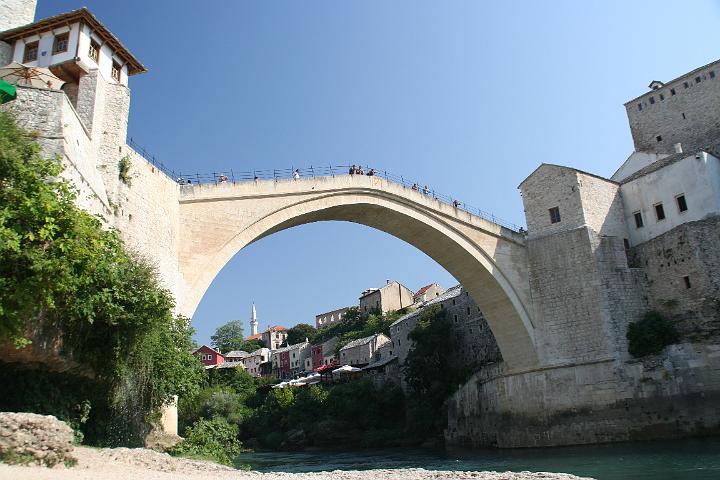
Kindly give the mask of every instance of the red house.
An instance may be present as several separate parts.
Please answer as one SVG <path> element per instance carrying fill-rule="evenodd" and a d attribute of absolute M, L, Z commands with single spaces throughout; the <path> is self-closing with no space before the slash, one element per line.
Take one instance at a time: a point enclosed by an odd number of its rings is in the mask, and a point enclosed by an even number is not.
<path fill-rule="evenodd" d="M 206 345 L 203 345 L 192 353 L 197 356 L 206 367 L 209 366 L 218 365 L 224 363 L 225 360 L 223 355 L 218 351 Z"/>
<path fill-rule="evenodd" d="M 283 379 L 289 378 L 290 374 L 291 367 L 290 360 L 290 351 L 285 351 L 280 353 L 280 361 L 279 370 L 280 378 Z"/>
<path fill-rule="evenodd" d="M 323 365 L 324 361 L 323 360 L 323 344 L 318 344 L 320 345 L 315 345 L 311 347 L 312 357 L 312 366 L 313 370 Z"/>

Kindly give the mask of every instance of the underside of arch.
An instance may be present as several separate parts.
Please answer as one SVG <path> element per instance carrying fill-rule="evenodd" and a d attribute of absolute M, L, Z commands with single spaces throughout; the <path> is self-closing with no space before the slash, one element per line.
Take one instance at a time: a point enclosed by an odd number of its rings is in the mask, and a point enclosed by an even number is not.
<path fill-rule="evenodd" d="M 481 309 L 495 337 L 507 367 L 513 370 L 535 366 L 538 360 L 533 337 L 534 331 L 527 308 L 513 286 L 490 255 L 452 226 L 451 222 L 400 199 L 387 198 L 372 192 L 345 192 L 330 196 L 288 200 L 287 204 L 256 220 L 230 237 L 217 252 L 207 252 L 208 257 L 203 263 L 207 268 L 191 286 L 185 309 L 193 311 L 213 279 L 229 259 L 246 246 L 274 233 L 304 224 L 322 221 L 346 221 L 364 225 L 386 232 L 418 248 L 436 261 L 460 281 Z M 229 204 L 232 200 L 217 201 L 218 207 Z"/>

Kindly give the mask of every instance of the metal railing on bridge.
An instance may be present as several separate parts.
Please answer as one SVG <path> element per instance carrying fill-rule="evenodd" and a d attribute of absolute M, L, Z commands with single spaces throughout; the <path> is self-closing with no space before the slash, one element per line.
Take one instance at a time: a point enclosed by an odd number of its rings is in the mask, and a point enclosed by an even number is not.
<path fill-rule="evenodd" d="M 300 178 L 331 177 L 350 174 L 351 165 L 325 165 L 302 167 L 294 167 L 279 169 L 230 170 L 206 173 L 194 172 L 177 172 L 169 168 L 135 142 L 130 137 L 127 143 L 140 155 L 171 178 L 180 184 L 212 184 L 248 182 L 258 180 L 284 180 L 293 179 L 296 171 Z M 374 169 L 367 166 L 361 166 L 363 174 L 355 173 L 355 175 L 372 175 L 380 177 L 462 210 L 509 229 L 521 233 L 525 231 L 523 227 L 497 217 L 491 213 L 448 195 L 439 192 L 422 183 L 401 175 L 396 175 L 385 170 Z"/>

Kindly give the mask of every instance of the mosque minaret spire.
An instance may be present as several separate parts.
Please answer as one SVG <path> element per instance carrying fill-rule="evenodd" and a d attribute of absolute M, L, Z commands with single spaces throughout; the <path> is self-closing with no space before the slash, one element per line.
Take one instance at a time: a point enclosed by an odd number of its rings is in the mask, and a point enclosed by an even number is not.
<path fill-rule="evenodd" d="M 257 319 L 256 308 L 254 303 L 253 301 L 252 308 L 250 325 L 251 327 L 251 335 L 257 335 L 258 331 L 258 323 Z"/>

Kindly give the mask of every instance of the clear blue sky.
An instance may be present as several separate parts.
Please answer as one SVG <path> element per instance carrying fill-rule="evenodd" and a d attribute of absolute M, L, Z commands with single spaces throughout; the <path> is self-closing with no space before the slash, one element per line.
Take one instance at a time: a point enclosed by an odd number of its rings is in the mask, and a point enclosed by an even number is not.
<path fill-rule="evenodd" d="M 560 163 L 609 177 L 633 150 L 623 103 L 645 92 L 651 79 L 668 80 L 720 57 L 720 3 L 716 1 L 512 1 L 496 2 L 468 1 L 163 1 L 39 0 L 38 19 L 86 5 L 150 70 L 129 80 L 132 93 L 129 135 L 176 170 L 208 172 L 229 169 L 287 168 L 294 165 L 362 163 L 417 178 L 437 189 L 521 225 L 525 222 L 517 185 L 542 162 Z M 357 302 L 360 291 L 395 278 L 414 290 L 435 280 L 448 288 L 456 281 L 429 257 L 393 237 L 359 225 L 330 222 L 303 226 L 273 235 L 237 253 L 211 285 L 193 319 L 198 341 L 206 343 L 216 327 L 233 318 L 248 322 L 251 301 L 257 304 L 260 325 L 314 323 L 314 314 Z"/>

